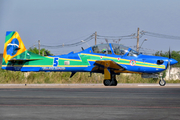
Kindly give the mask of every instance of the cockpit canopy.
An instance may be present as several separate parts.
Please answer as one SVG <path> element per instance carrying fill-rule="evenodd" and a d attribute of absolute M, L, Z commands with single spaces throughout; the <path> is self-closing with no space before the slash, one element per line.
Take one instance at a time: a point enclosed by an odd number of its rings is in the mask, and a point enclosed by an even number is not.
<path fill-rule="evenodd" d="M 111 48 L 110 48 L 109 44 L 100 44 L 98 45 L 92 46 L 93 53 L 97 53 L 108 54 L 112 54 Z"/>
<path fill-rule="evenodd" d="M 127 56 L 132 56 L 137 57 L 139 55 L 138 52 L 137 52 L 134 50 L 128 47 L 122 45 L 111 43 L 107 44 L 101 44 L 93 46 L 92 47 L 93 53 L 109 54 L 119 55 L 123 56 L 123 55 L 127 54 Z"/>

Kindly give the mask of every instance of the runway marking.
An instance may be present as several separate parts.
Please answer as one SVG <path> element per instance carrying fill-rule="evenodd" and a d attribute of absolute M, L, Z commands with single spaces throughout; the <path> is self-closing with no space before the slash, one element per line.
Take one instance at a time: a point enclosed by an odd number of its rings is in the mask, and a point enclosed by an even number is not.
<path fill-rule="evenodd" d="M 91 107 L 103 107 L 118 108 L 152 108 L 161 109 L 165 108 L 172 109 L 180 109 L 180 107 L 176 107 L 164 106 L 110 106 L 106 105 L 108 106 L 104 105 L 0 105 L 1 106 L 18 107 L 16 106 L 22 107 L 20 106 L 25 107 L 88 107 L 86 108 Z"/>
<path fill-rule="evenodd" d="M 162 87 L 158 84 L 139 84 L 136 86 L 157 86 Z M 180 84 L 168 84 L 164 86 L 168 87 L 167 86 L 169 87 L 170 86 L 174 87 L 172 86 L 180 86 Z"/>

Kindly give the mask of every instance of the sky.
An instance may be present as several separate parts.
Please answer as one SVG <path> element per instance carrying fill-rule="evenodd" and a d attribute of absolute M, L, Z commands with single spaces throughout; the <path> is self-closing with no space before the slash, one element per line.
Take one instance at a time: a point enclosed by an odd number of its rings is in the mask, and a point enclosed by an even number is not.
<path fill-rule="evenodd" d="M 3 53 L 5 37 L 6 31 L 17 31 L 20 35 L 27 49 L 34 46 L 38 44 L 39 39 L 43 45 L 48 45 L 53 46 L 65 44 L 75 43 L 87 38 L 91 35 L 96 31 L 98 35 L 107 36 L 119 36 L 130 35 L 134 33 L 137 35 L 137 30 L 139 27 L 140 31 L 146 31 L 165 35 L 176 36 L 180 37 L 180 6 L 180 0 L 0 0 L 0 53 Z M 161 38 L 144 35 L 140 39 L 140 46 L 143 42 L 142 49 L 149 51 L 168 51 L 170 46 L 171 50 L 180 51 L 180 39 Z M 86 48 L 95 44 L 94 39 L 79 46 L 72 47 L 56 48 L 47 48 L 54 54 L 65 54 L 74 51 L 76 52 L 81 50 L 81 46 L 82 47 Z M 127 46 L 136 46 L 137 42 L 137 39 L 125 39 L 121 38 L 120 44 Z M 97 39 L 97 44 L 105 43 L 105 39 Z M 143 43 L 144 39 L 148 40 Z M 109 40 L 110 43 L 114 41 Z"/>

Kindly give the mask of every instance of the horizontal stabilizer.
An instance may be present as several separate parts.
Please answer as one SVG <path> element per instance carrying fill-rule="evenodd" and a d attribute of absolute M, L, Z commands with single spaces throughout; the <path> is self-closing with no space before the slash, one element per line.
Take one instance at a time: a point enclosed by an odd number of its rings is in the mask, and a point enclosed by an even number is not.
<path fill-rule="evenodd" d="M 43 60 L 41 59 L 9 59 L 11 60 L 7 60 L 11 62 L 20 61 L 30 61 L 39 60 Z"/>

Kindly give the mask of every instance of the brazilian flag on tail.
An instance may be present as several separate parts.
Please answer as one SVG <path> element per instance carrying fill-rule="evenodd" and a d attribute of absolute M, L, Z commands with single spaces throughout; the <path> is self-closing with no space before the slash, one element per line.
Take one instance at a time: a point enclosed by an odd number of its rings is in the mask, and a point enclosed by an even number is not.
<path fill-rule="evenodd" d="M 7 31 L 6 34 L 4 47 L 3 58 L 2 65 L 6 65 L 8 63 L 8 59 L 9 60 L 16 57 L 22 53 L 26 51 L 26 49 L 21 39 L 19 34 L 17 33 L 19 32 L 13 31 Z"/>

